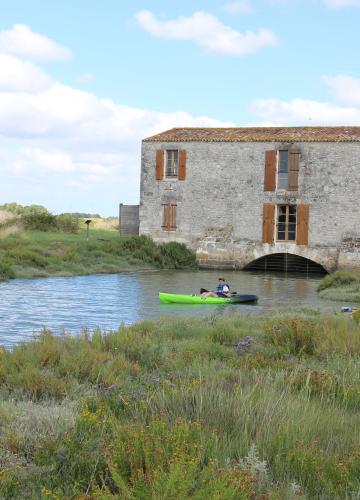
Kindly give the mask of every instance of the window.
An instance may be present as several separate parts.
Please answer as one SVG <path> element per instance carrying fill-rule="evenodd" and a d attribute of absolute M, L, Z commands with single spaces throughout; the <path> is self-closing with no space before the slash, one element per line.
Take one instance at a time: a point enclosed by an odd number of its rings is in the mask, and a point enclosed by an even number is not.
<path fill-rule="evenodd" d="M 288 162 L 289 158 L 288 151 L 284 150 L 280 150 L 278 153 L 278 160 L 277 183 L 277 188 L 280 189 L 288 189 L 288 170 L 289 164 Z"/>
<path fill-rule="evenodd" d="M 166 231 L 175 231 L 176 229 L 176 213 L 177 205 L 175 204 L 168 203 L 163 205 L 163 216 L 162 229 Z"/>
<path fill-rule="evenodd" d="M 276 226 L 277 241 L 296 241 L 296 223 L 297 207 L 294 205 L 278 205 L 277 208 L 277 228 Z"/>
<path fill-rule="evenodd" d="M 294 147 L 288 150 L 269 150 L 265 152 L 264 184 L 264 191 L 274 191 L 279 190 L 298 191 L 300 151 Z"/>
<path fill-rule="evenodd" d="M 178 175 L 179 157 L 178 150 L 166 150 L 166 163 L 165 176 L 168 177 L 177 177 Z"/>

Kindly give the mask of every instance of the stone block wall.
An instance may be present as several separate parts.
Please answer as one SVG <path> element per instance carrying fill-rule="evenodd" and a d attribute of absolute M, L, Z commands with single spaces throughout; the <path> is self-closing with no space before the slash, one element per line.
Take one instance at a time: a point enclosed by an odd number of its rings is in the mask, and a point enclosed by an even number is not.
<path fill-rule="evenodd" d="M 119 226 L 121 235 L 139 235 L 139 205 L 128 205 L 120 204 L 119 215 Z"/>
<path fill-rule="evenodd" d="M 360 258 L 359 250 L 349 249 L 346 245 L 347 234 L 352 233 L 355 242 L 360 235 L 359 201 L 360 197 L 360 142 L 302 142 L 290 144 L 300 150 L 299 190 L 295 192 L 286 191 L 264 192 L 264 163 L 266 150 L 287 148 L 289 144 L 269 142 L 191 142 L 177 143 L 143 142 L 142 147 L 141 193 L 140 204 L 140 234 L 148 234 L 158 241 L 175 240 L 186 244 L 197 252 L 199 261 L 204 266 L 223 266 L 240 268 L 263 255 L 285 251 L 306 257 L 319 263 L 328 270 L 351 265 Z M 286 204 L 310 204 L 308 245 L 297 245 L 293 243 L 274 243 L 270 245 L 262 243 L 263 203 Z M 185 180 L 169 179 L 155 180 L 156 149 L 185 149 L 187 157 Z M 177 230 L 169 232 L 162 229 L 162 212 L 164 203 L 175 203 L 177 207 Z"/>

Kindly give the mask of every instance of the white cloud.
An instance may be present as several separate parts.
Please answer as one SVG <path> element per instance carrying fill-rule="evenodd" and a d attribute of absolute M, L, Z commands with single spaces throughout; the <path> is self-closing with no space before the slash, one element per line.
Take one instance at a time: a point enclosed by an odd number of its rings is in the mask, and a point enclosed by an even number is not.
<path fill-rule="evenodd" d="M 53 79 L 38 66 L 9 55 L 0 57 L 0 159 L 3 189 L 2 202 L 15 200 L 21 203 L 41 203 L 56 211 L 101 211 L 107 215 L 116 214 L 118 203 L 138 203 L 141 139 L 174 126 L 233 126 L 233 123 L 224 123 L 206 116 L 195 117 L 182 111 L 167 113 L 125 106 L 108 99 L 101 99 L 91 93 L 67 86 Z M 12 189 L 16 196 L 10 194 Z"/>
<path fill-rule="evenodd" d="M 350 7 L 360 7 L 360 0 L 324 0 L 325 4 L 327 7 L 337 9 L 335 8 Z"/>
<path fill-rule="evenodd" d="M 43 91 L 49 88 L 53 82 L 52 78 L 41 69 L 30 62 L 21 60 L 12 56 L 0 53 L 0 92 L 26 92 L 30 93 Z"/>
<path fill-rule="evenodd" d="M 310 99 L 294 98 L 288 101 L 276 99 L 258 99 L 253 102 L 252 109 L 255 115 L 260 117 L 263 125 L 287 125 L 291 124 L 308 125 L 360 125 L 360 80 L 349 75 L 322 76 L 322 80 L 329 90 L 332 96 L 332 100 L 328 102 L 315 101 Z"/>
<path fill-rule="evenodd" d="M 252 0 L 239 0 L 237 1 L 232 1 L 227 3 L 223 6 L 223 10 L 229 13 L 230 14 L 239 14 L 243 13 L 245 14 L 250 13 L 253 11 L 253 7 L 251 1 Z"/>
<path fill-rule="evenodd" d="M 152 35 L 157 37 L 185 41 L 192 41 L 206 50 L 211 53 L 221 55 L 240 55 L 254 52 L 263 47 L 269 46 L 273 46 L 277 44 L 277 38 L 274 33 L 267 29 L 261 28 L 257 33 L 250 31 L 242 33 L 220 22 L 214 15 L 201 12 L 197 12 L 189 17 L 182 16 L 176 20 L 166 21 L 160 21 L 149 11 L 144 10 L 136 13 L 136 19 L 140 27 Z"/>
<path fill-rule="evenodd" d="M 253 110 L 255 114 L 270 123 L 277 125 L 287 125 L 291 124 L 310 125 L 360 125 L 360 109 L 355 107 L 345 107 L 326 102 L 321 102 L 299 98 L 295 98 L 289 101 L 285 101 L 274 99 L 256 99 L 253 105 Z"/>
<path fill-rule="evenodd" d="M 348 75 L 336 75 L 332 76 L 323 76 L 322 80 L 328 87 L 333 97 L 333 102 L 321 102 L 308 99 L 296 98 L 286 101 L 275 99 L 258 99 L 254 101 L 252 108 L 255 114 L 261 118 L 263 122 L 275 125 L 287 125 L 291 124 L 310 125 L 360 125 L 360 80 Z"/>
<path fill-rule="evenodd" d="M 64 60 L 71 58 L 71 52 L 65 47 L 55 42 L 46 36 L 33 32 L 29 27 L 23 24 L 15 24 L 12 29 L 0 32 L 0 52 L 3 53 L 12 55 L 27 59 L 42 61 Z"/>
<path fill-rule="evenodd" d="M 95 80 L 95 78 L 93 74 L 91 73 L 85 73 L 81 75 L 80 75 L 76 78 L 76 82 L 79 83 L 85 83 L 83 84 L 89 83 Z"/>
<path fill-rule="evenodd" d="M 335 98 L 339 102 L 348 105 L 360 106 L 360 80 L 347 75 L 336 75 L 334 76 L 324 76 L 322 79 L 327 86 L 329 87 Z"/>

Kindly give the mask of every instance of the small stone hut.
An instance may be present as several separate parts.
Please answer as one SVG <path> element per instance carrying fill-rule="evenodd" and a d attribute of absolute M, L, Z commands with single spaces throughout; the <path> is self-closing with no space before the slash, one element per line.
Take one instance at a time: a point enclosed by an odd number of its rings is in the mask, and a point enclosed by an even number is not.
<path fill-rule="evenodd" d="M 202 267 L 225 268 L 293 269 L 322 270 L 330 271 L 339 268 L 360 267 L 360 127 L 271 127 L 265 128 L 175 128 L 145 139 L 142 143 L 140 204 L 139 211 L 139 232 L 161 242 L 173 240 L 184 243 L 195 251 Z"/>

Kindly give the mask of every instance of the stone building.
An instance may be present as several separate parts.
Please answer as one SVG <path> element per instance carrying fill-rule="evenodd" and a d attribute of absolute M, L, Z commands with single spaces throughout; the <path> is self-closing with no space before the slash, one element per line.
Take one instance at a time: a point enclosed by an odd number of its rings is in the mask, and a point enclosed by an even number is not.
<path fill-rule="evenodd" d="M 142 145 L 139 233 L 149 235 L 157 241 L 176 241 L 184 243 L 195 251 L 200 265 L 204 267 L 241 269 L 246 267 L 264 269 L 333 270 L 337 268 L 360 267 L 360 127 L 273 127 L 267 128 L 180 128 L 169 130 L 143 140 Z"/>

